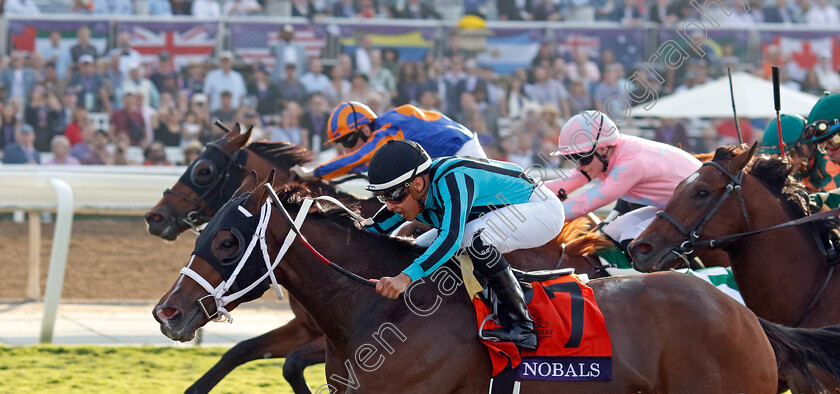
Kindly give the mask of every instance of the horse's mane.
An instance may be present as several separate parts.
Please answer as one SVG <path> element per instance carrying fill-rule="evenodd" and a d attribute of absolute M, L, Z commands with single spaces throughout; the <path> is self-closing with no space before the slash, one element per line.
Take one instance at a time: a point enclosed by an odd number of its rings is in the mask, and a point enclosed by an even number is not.
<path fill-rule="evenodd" d="M 752 159 L 747 168 L 747 173 L 753 176 L 763 184 L 772 194 L 780 199 L 783 207 L 790 216 L 796 219 L 810 215 L 808 194 L 803 184 L 792 176 L 793 168 L 787 159 L 774 156 L 764 155 Z M 834 240 L 840 240 L 840 231 L 837 227 L 840 223 L 835 220 L 814 221 L 814 225 L 820 235 L 828 235 Z M 718 148 L 715 153 L 714 161 L 722 163 L 727 162 L 736 156 L 745 145 L 739 146 L 730 146 Z"/>
<path fill-rule="evenodd" d="M 295 165 L 302 164 L 312 161 L 314 157 L 314 152 L 299 146 L 293 144 L 289 142 L 254 142 L 247 145 L 247 148 L 259 156 L 266 158 L 276 165 L 283 168 L 288 169 Z"/>
<path fill-rule="evenodd" d="M 334 207 L 327 209 L 323 207 L 323 204 L 319 204 L 319 210 L 310 215 L 311 216 L 322 218 L 332 222 L 341 227 L 358 231 L 371 237 L 379 239 L 385 242 L 390 242 L 399 247 L 416 249 L 422 254 L 422 248 L 418 247 L 408 238 L 396 237 L 392 237 L 387 234 L 382 234 L 369 231 L 363 231 L 357 221 L 343 209 L 338 207 Z M 300 207 L 304 199 L 308 197 L 317 197 L 304 183 L 294 183 L 285 185 L 276 190 L 279 199 L 287 209 L 295 213 Z M 345 205 L 355 212 L 359 214 L 358 208 L 354 205 Z"/>
<path fill-rule="evenodd" d="M 565 244 L 564 253 L 571 255 L 581 256 L 596 253 L 615 245 L 610 241 L 600 232 L 590 232 L 591 221 L 585 217 L 581 217 L 565 224 L 555 241 L 561 244 Z"/>

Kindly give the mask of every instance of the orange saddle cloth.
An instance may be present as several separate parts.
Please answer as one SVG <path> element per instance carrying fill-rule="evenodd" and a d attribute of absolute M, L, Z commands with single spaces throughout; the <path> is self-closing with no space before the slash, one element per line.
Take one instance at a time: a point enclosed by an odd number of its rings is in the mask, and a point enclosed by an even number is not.
<path fill-rule="evenodd" d="M 611 361 L 611 344 L 603 315 L 598 307 L 592 289 L 581 282 L 576 275 L 572 274 L 531 284 L 534 293 L 528 305 L 539 339 L 538 348 L 533 351 L 519 351 L 513 343 L 482 341 L 488 348 L 493 365 L 494 377 L 507 368 L 517 369 L 516 378 L 530 380 L 595 381 L 608 381 L 612 378 Z M 479 327 L 491 313 L 490 307 L 476 295 L 473 299 Z M 498 324 L 491 319 L 484 324 L 483 330 L 499 328 Z"/>

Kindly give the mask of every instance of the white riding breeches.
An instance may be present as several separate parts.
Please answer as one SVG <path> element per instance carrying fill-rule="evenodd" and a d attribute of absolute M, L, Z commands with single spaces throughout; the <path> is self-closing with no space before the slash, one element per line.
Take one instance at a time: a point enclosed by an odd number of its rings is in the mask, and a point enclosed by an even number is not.
<path fill-rule="evenodd" d="M 651 206 L 647 206 L 626 213 L 618 217 L 603 227 L 603 232 L 615 241 L 620 243 L 624 241 L 634 239 L 640 235 L 644 230 L 653 220 L 656 216 L 656 213 L 662 208 Z"/>
<path fill-rule="evenodd" d="M 506 206 L 486 213 L 480 217 L 465 224 L 461 247 L 471 247 L 473 234 L 483 228 L 482 238 L 485 243 L 494 245 L 502 253 L 507 253 L 514 250 L 533 248 L 541 246 L 556 238 L 562 229 L 564 222 L 564 214 L 562 202 L 544 185 L 533 192 L 528 202 Z M 433 242 L 438 233 L 438 229 L 433 229 L 415 238 L 415 243 L 422 246 L 427 246 Z"/>
<path fill-rule="evenodd" d="M 479 140 L 475 137 L 467 141 L 455 154 L 455 156 L 468 156 L 482 158 L 487 158 L 486 154 L 478 141 Z"/>

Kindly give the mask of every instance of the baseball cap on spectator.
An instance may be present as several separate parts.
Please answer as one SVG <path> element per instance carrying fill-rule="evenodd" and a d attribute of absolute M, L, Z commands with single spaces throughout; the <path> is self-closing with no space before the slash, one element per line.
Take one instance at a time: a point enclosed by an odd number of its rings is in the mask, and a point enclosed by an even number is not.
<path fill-rule="evenodd" d="M 22 134 L 34 134 L 34 129 L 29 124 L 25 124 L 25 123 L 20 126 L 19 131 Z"/>
<path fill-rule="evenodd" d="M 219 58 L 220 60 L 225 59 L 232 60 L 234 57 L 233 53 L 230 51 L 222 51 L 221 53 L 220 51 Z"/>
<path fill-rule="evenodd" d="M 93 57 L 90 55 L 86 54 L 79 57 L 79 63 L 93 63 L 94 61 Z"/>
<path fill-rule="evenodd" d="M 194 95 L 193 94 L 192 100 L 197 104 L 203 104 L 207 102 L 207 97 L 205 94 L 199 93 Z"/>
<path fill-rule="evenodd" d="M 135 61 L 130 63 L 128 69 L 129 71 L 134 70 L 140 70 L 141 66 L 142 65 L 138 62 Z"/>

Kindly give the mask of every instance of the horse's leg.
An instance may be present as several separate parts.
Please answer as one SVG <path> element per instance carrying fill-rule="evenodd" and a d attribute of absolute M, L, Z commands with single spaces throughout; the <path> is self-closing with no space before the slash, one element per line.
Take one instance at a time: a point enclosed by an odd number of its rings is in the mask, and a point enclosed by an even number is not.
<path fill-rule="evenodd" d="M 326 345 L 325 338 L 322 336 L 290 353 L 286 358 L 283 367 L 283 376 L 290 384 L 296 394 L 307 394 L 311 393 L 307 385 L 303 375 L 304 369 L 308 366 L 325 362 L 326 356 Z"/>
<path fill-rule="evenodd" d="M 302 318 L 296 317 L 283 326 L 256 337 L 240 342 L 224 354 L 218 362 L 190 387 L 185 392 L 190 393 L 207 393 L 230 372 L 240 365 L 253 360 L 267 358 L 279 358 L 285 356 L 294 350 L 318 337 L 324 335 L 319 332 L 313 332 Z"/>

